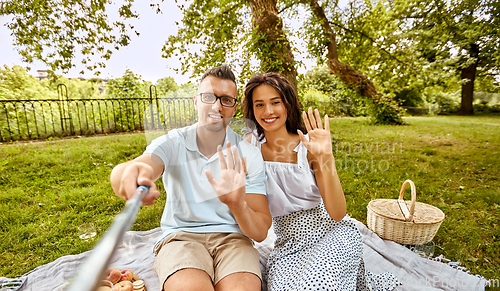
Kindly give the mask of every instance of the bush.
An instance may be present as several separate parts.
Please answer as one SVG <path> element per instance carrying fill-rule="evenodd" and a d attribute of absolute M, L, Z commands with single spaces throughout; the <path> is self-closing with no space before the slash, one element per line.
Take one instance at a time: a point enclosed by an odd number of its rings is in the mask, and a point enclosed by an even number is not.
<path fill-rule="evenodd" d="M 338 114 L 332 105 L 330 97 L 321 91 L 314 89 L 308 89 L 304 94 L 301 99 L 301 103 L 303 107 L 303 111 L 310 107 L 318 109 L 321 115 L 328 114 L 326 115 L 333 116 Z"/>
<path fill-rule="evenodd" d="M 489 113 L 490 111 L 487 101 L 480 101 L 479 103 L 473 104 L 473 109 L 475 113 Z"/>
<path fill-rule="evenodd" d="M 500 103 L 498 104 L 496 104 L 490 107 L 490 112 L 495 113 L 500 113 Z"/>
<path fill-rule="evenodd" d="M 456 112 L 460 109 L 461 100 L 460 91 L 453 92 L 449 93 L 441 92 L 436 92 L 429 90 L 423 94 L 425 102 L 424 101 L 424 106 L 429 108 L 433 108 L 438 107 L 437 114 L 448 114 Z"/>
<path fill-rule="evenodd" d="M 315 107 L 329 115 L 336 115 L 359 116 L 371 115 L 373 124 L 403 124 L 401 116 L 402 111 L 394 100 L 387 96 L 383 96 L 376 102 L 358 93 L 344 83 L 338 78 L 330 73 L 326 67 L 322 66 L 314 69 L 299 77 L 298 87 L 299 97 L 305 107 Z"/>
<path fill-rule="evenodd" d="M 371 124 L 387 124 L 400 125 L 404 123 L 401 116 L 404 111 L 401 107 L 399 107 L 395 101 L 386 95 L 381 95 L 379 101 L 376 103 L 368 99 L 368 108 L 371 118 Z"/>
<path fill-rule="evenodd" d="M 500 93 L 487 93 L 479 91 L 478 92 L 474 92 L 473 97 L 474 101 L 477 102 L 485 102 L 485 104 L 489 106 L 493 106 L 500 103 Z"/>
<path fill-rule="evenodd" d="M 11 68 L 4 64 L 3 68 L 0 66 L 0 100 L 28 100 L 51 99 L 57 99 L 57 91 L 51 89 L 48 80 L 43 81 L 41 82 L 36 78 L 27 73 L 23 67 L 15 65 Z"/>
<path fill-rule="evenodd" d="M 312 107 L 317 108 L 321 112 L 333 116 L 367 116 L 367 110 L 366 103 L 363 96 L 362 96 L 350 88 L 335 76 L 329 73 L 327 67 L 318 67 L 304 74 L 299 76 L 298 84 L 299 98 L 304 108 Z"/>
<path fill-rule="evenodd" d="M 495 104 L 491 106 L 490 107 L 490 103 L 487 101 L 483 101 L 475 100 L 473 106 L 474 113 L 479 114 L 498 113 L 500 113 L 500 103 Z"/>
<path fill-rule="evenodd" d="M 321 91 L 314 89 L 308 89 L 303 96 L 303 101 L 307 102 L 324 103 L 330 102 L 330 97 L 326 94 Z"/>
<path fill-rule="evenodd" d="M 422 106 L 423 102 L 422 98 L 421 93 L 414 89 L 404 89 L 401 91 L 396 93 L 394 98 L 397 103 L 403 106 L 416 107 Z"/>

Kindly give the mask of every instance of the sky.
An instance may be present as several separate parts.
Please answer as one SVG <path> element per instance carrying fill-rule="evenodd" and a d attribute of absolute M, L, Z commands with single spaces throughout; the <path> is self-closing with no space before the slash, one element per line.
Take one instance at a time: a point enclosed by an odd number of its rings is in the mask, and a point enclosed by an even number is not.
<path fill-rule="evenodd" d="M 161 5 L 162 14 L 157 14 L 149 5 L 151 1 L 137 1 L 133 8 L 140 15 L 138 20 L 131 21 L 135 28 L 140 34 L 139 38 L 131 31 L 131 43 L 126 47 L 121 47 L 119 51 L 115 51 L 111 57 L 106 63 L 106 68 L 101 69 L 101 78 L 118 78 L 122 76 L 126 69 L 130 69 L 133 73 L 140 75 L 143 79 L 154 83 L 159 79 L 165 77 L 173 77 L 178 84 L 183 84 L 191 80 L 189 74 L 181 75 L 176 73 L 172 68 L 180 68 L 180 62 L 175 58 L 166 59 L 161 57 L 161 49 L 169 35 L 174 35 L 177 31 L 176 21 L 180 21 L 183 17 L 180 9 L 176 6 L 174 1 L 164 1 Z M 10 31 L 5 25 L 11 18 L 6 16 L 0 16 L 0 65 L 6 65 L 10 67 L 14 65 L 28 66 L 23 61 L 13 45 L 13 40 L 10 35 Z M 70 78 L 76 78 L 80 76 L 79 72 L 84 68 L 80 63 L 80 57 L 73 61 L 78 66 L 64 75 L 61 71 L 55 72 Z M 296 60 L 301 60 L 305 63 L 305 67 L 299 68 L 299 73 L 303 73 L 306 69 L 314 66 L 313 62 L 304 58 L 300 55 L 295 54 Z M 39 61 L 30 65 L 31 69 L 30 74 L 37 76 L 37 70 L 47 69 L 44 64 Z M 87 71 L 82 77 L 87 78 L 95 77 L 93 73 Z M 299 42 L 300 47 L 300 40 L 294 40 Z M 191 81 L 197 82 L 192 78 Z"/>
<path fill-rule="evenodd" d="M 178 84 L 186 83 L 190 77 L 179 75 L 172 69 L 166 67 L 180 68 L 180 64 L 178 60 L 172 59 L 167 60 L 161 57 L 161 49 L 168 36 L 176 33 L 177 29 L 174 22 L 182 20 L 182 15 L 180 11 L 174 3 L 170 4 L 166 1 L 162 7 L 163 14 L 157 14 L 149 5 L 149 1 L 142 1 L 133 6 L 140 16 L 138 20 L 131 21 L 137 31 L 141 33 L 138 38 L 132 31 L 131 37 L 133 41 L 126 47 L 121 47 L 119 51 L 114 51 L 111 59 L 106 62 L 106 68 L 101 70 L 101 78 L 117 78 L 121 77 L 127 68 L 136 74 L 141 75 L 142 79 L 154 82 L 158 79 L 169 76 L 174 78 Z M 11 67 L 15 64 L 25 66 L 28 64 L 22 63 L 20 56 L 15 49 L 10 31 L 4 24 L 11 18 L 0 15 L 0 64 L 5 64 Z M 33 75 L 37 75 L 37 70 L 46 69 L 45 65 L 40 62 L 36 62 L 29 66 L 33 69 L 29 72 Z M 83 65 L 69 71 L 65 76 L 74 78 L 80 76 L 79 72 L 83 69 Z M 86 78 L 94 77 L 93 72 L 88 72 L 83 76 Z M 74 64 L 80 65 L 80 59 L 75 59 Z M 57 72 L 59 75 L 63 72 Z"/>

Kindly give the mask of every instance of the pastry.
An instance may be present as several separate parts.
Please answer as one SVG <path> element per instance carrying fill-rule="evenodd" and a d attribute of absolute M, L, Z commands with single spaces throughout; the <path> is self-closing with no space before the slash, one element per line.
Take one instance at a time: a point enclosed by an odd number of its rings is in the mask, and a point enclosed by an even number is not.
<path fill-rule="evenodd" d="M 134 289 L 132 290 L 137 291 L 145 291 L 146 289 L 145 290 L 145 285 L 143 280 L 137 280 L 133 282 Z"/>

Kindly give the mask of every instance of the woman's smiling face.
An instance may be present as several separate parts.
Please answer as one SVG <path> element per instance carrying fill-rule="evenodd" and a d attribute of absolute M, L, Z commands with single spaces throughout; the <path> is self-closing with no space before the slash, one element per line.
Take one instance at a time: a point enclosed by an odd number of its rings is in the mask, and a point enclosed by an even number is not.
<path fill-rule="evenodd" d="M 281 128 L 282 126 L 286 126 L 287 112 L 280 95 L 271 85 L 262 84 L 255 88 L 252 95 L 254 116 L 256 120 L 265 131 L 274 131 Z"/>

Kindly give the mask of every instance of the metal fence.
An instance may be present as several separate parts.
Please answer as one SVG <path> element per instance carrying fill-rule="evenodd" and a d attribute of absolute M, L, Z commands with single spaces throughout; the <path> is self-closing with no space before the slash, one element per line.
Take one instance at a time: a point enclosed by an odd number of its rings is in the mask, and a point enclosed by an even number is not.
<path fill-rule="evenodd" d="M 149 98 L 109 99 L 78 99 L 42 100 L 0 100 L 0 142 L 8 141 L 38 139 L 43 139 L 54 136 L 89 135 L 103 133 L 123 132 L 150 129 L 163 130 L 185 126 L 196 122 L 197 118 L 192 98 Z"/>

